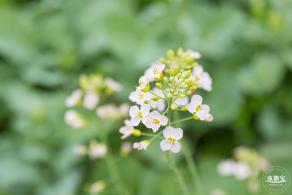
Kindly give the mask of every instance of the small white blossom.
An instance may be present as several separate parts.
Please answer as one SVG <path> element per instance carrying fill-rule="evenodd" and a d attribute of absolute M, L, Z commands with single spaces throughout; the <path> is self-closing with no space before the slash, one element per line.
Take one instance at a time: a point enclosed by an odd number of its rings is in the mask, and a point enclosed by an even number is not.
<path fill-rule="evenodd" d="M 236 179 L 237 178 L 239 180 L 244 180 L 250 176 L 251 172 L 250 167 L 244 162 L 237 162 L 234 170 L 234 173 L 233 173 Z"/>
<path fill-rule="evenodd" d="M 178 98 L 173 102 L 177 105 L 181 107 L 184 106 L 186 106 L 187 105 L 189 101 L 188 97 L 184 97 L 182 98 Z"/>
<path fill-rule="evenodd" d="M 75 145 L 73 149 L 73 152 L 78 155 L 82 155 L 87 154 L 87 147 L 83 145 Z"/>
<path fill-rule="evenodd" d="M 160 77 L 164 70 L 165 66 L 165 65 L 160 63 L 159 61 L 158 63 L 156 63 L 152 64 L 150 68 L 145 71 L 145 75 L 146 77 L 150 82 L 155 80 L 155 79 Z"/>
<path fill-rule="evenodd" d="M 120 128 L 119 131 L 122 135 L 121 138 L 121 139 L 125 139 L 133 134 L 135 130 L 134 127 L 133 127 L 129 125 L 129 121 L 127 120 L 125 121 L 126 125 Z"/>
<path fill-rule="evenodd" d="M 246 163 L 242 162 L 238 162 L 231 160 L 226 160 L 221 162 L 220 162 L 218 166 L 218 171 L 220 175 L 225 176 L 229 176 L 233 175 L 236 179 L 241 180 L 243 180 L 249 177 L 251 173 L 251 171 L 249 167 Z"/>
<path fill-rule="evenodd" d="M 79 90 L 74 90 L 70 96 L 65 100 L 65 105 L 69 107 L 72 107 L 76 105 L 80 100 L 82 95 L 82 91 L 78 89 Z"/>
<path fill-rule="evenodd" d="M 131 106 L 129 112 L 130 118 L 131 116 L 130 122 L 131 126 L 135 126 L 139 125 L 140 121 L 142 121 L 145 125 L 145 121 L 146 117 L 150 114 L 150 106 L 147 104 L 145 104 L 141 106 L 139 110 L 139 107 L 135 105 L 136 106 Z"/>
<path fill-rule="evenodd" d="M 154 131 L 152 132 L 157 132 L 160 127 L 160 126 L 164 126 L 166 125 L 168 121 L 167 117 L 159 113 L 159 112 L 155 110 L 151 112 L 149 116 L 147 116 L 146 120 L 145 118 L 145 123 L 144 123 L 146 127 L 151 129 Z"/>
<path fill-rule="evenodd" d="M 133 144 L 133 148 L 139 150 L 147 150 L 148 146 L 149 146 L 150 142 L 149 140 L 144 140 L 140 142 L 136 142 Z"/>
<path fill-rule="evenodd" d="M 105 83 L 109 89 L 113 91 L 117 91 L 117 92 L 122 90 L 123 88 L 121 84 L 114 80 L 110 78 L 106 78 L 105 81 Z"/>
<path fill-rule="evenodd" d="M 194 113 L 198 116 L 200 120 L 206 121 L 208 120 L 212 120 L 212 119 L 209 113 L 210 109 L 208 105 L 204 104 L 202 104 L 202 97 L 198 95 L 193 95 L 191 101 L 187 106 L 186 104 L 186 107 L 190 113 Z"/>
<path fill-rule="evenodd" d="M 105 119 L 117 119 L 126 116 L 128 112 L 128 105 L 125 105 L 117 106 L 113 104 L 107 104 L 99 107 L 98 108 L 96 111 L 97 114 L 100 118 Z"/>
<path fill-rule="evenodd" d="M 146 76 L 141 76 L 139 79 L 139 87 L 138 88 L 142 90 L 144 89 L 148 89 L 150 86 L 149 85 L 149 81 Z"/>
<path fill-rule="evenodd" d="M 85 126 L 85 121 L 80 114 L 73 110 L 69 110 L 65 112 L 65 116 L 64 117 L 65 123 L 74 128 L 81 128 Z"/>
<path fill-rule="evenodd" d="M 160 99 L 156 101 L 152 100 L 151 100 L 149 104 L 150 104 L 150 106 L 155 110 L 159 110 L 157 111 L 163 112 L 165 109 L 166 105 L 164 101 L 165 100 Z"/>
<path fill-rule="evenodd" d="M 89 155 L 91 159 L 97 159 L 101 158 L 105 156 L 107 152 L 107 148 L 105 144 L 99 143 L 95 140 L 92 140 L 89 145 Z"/>
<path fill-rule="evenodd" d="M 186 51 L 186 54 L 193 58 L 198 59 L 202 56 L 201 55 L 199 52 L 191 50 L 187 50 L 189 51 Z"/>
<path fill-rule="evenodd" d="M 228 176 L 233 175 L 236 164 L 236 162 L 232 160 L 225 160 L 219 163 L 217 168 L 220 175 L 224 176 Z"/>
<path fill-rule="evenodd" d="M 136 102 L 137 104 L 142 105 L 146 103 L 152 99 L 152 94 L 148 92 L 143 92 L 138 88 L 137 87 L 136 91 L 132 92 L 129 97 L 132 102 Z"/>
<path fill-rule="evenodd" d="M 106 186 L 105 182 L 101 180 L 97 181 L 90 186 L 89 192 L 92 194 L 98 194 L 104 190 Z"/>
<path fill-rule="evenodd" d="M 129 104 L 125 103 L 124 103 L 120 105 L 118 109 L 119 114 L 120 112 L 121 117 L 123 117 L 127 116 L 127 115 L 129 111 Z"/>
<path fill-rule="evenodd" d="M 121 148 L 121 152 L 123 155 L 127 155 L 131 152 L 133 147 L 131 143 L 127 142 L 123 142 L 125 143 L 122 143 Z"/>
<path fill-rule="evenodd" d="M 181 147 L 180 143 L 177 141 L 180 140 L 183 136 L 183 130 L 180 128 L 176 128 L 169 126 L 163 130 L 163 135 L 165 139 L 164 139 L 160 142 L 160 146 L 162 151 L 170 151 L 174 153 L 176 153 L 180 151 Z"/>
<path fill-rule="evenodd" d="M 83 102 L 83 106 L 87 109 L 92 110 L 95 108 L 99 101 L 99 99 L 100 99 L 98 94 L 91 92 L 89 92 L 85 94 Z"/>
<path fill-rule="evenodd" d="M 212 89 L 212 79 L 208 73 L 206 72 L 204 72 L 203 67 L 199 65 L 197 65 L 193 70 L 193 77 L 195 81 L 195 82 L 198 86 L 198 87 L 203 89 L 207 91 L 211 91 Z"/>

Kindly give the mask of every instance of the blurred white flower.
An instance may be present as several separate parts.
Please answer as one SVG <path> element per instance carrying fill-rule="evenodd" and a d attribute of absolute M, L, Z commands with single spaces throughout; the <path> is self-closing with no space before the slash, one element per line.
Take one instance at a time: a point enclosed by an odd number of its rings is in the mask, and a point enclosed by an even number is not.
<path fill-rule="evenodd" d="M 89 192 L 92 194 L 98 194 L 104 190 L 106 186 L 106 183 L 104 181 L 100 180 L 97 181 L 90 186 L 90 188 Z"/>
<path fill-rule="evenodd" d="M 115 91 L 117 92 L 122 90 L 123 88 L 121 84 L 111 78 L 106 78 L 105 81 L 105 83 L 110 90 Z"/>
<path fill-rule="evenodd" d="M 150 81 L 154 81 L 155 79 L 160 77 L 164 70 L 165 66 L 166 65 L 159 63 L 161 62 L 158 62 L 153 64 L 152 63 L 151 67 L 146 70 L 145 73 L 146 78 Z"/>
<path fill-rule="evenodd" d="M 83 106 L 87 109 L 92 110 L 95 108 L 99 101 L 99 99 L 100 99 L 98 94 L 91 92 L 87 92 L 84 96 L 83 102 Z"/>
<path fill-rule="evenodd" d="M 160 127 L 160 126 L 164 126 L 166 125 L 168 121 L 167 117 L 159 113 L 159 112 L 155 110 L 151 112 L 150 115 L 147 116 L 144 123 L 146 127 L 151 129 L 154 131 L 152 132 L 157 132 Z"/>
<path fill-rule="evenodd" d="M 140 121 L 142 121 L 145 125 L 145 121 L 146 117 L 150 114 L 150 106 L 147 104 L 145 104 L 141 106 L 139 110 L 139 107 L 135 105 L 136 106 L 131 106 L 129 112 L 130 118 L 131 116 L 130 122 L 131 126 L 135 126 L 139 125 Z"/>
<path fill-rule="evenodd" d="M 199 65 L 197 65 L 193 70 L 193 77 L 195 81 L 195 82 L 198 86 L 198 87 L 203 89 L 207 91 L 211 91 L 212 89 L 212 79 L 208 73 L 203 71 L 203 67 Z"/>
<path fill-rule="evenodd" d="M 212 118 L 209 113 L 210 109 L 208 105 L 204 104 L 202 104 L 202 97 L 198 95 L 193 95 L 190 103 L 186 105 L 186 107 L 190 113 L 194 113 L 198 116 L 200 120 L 205 121 L 212 120 Z"/>
<path fill-rule="evenodd" d="M 165 139 L 164 139 L 160 142 L 160 146 L 162 151 L 170 151 L 174 153 L 175 153 L 179 152 L 181 148 L 181 144 L 177 141 L 180 140 L 183 136 L 183 130 L 180 128 L 176 128 L 169 126 L 163 130 L 163 135 Z"/>
<path fill-rule="evenodd" d="M 201 55 L 199 52 L 191 50 L 187 50 L 186 53 L 188 55 L 193 58 L 198 59 L 202 56 Z"/>
<path fill-rule="evenodd" d="M 133 144 L 133 148 L 139 150 L 147 150 L 148 146 L 149 146 L 150 142 L 149 140 L 144 140 L 140 142 L 136 142 Z"/>
<path fill-rule="evenodd" d="M 220 175 L 224 176 L 228 176 L 233 175 L 235 167 L 236 162 L 232 160 L 225 160 L 223 161 L 222 161 L 219 163 L 217 168 Z"/>
<path fill-rule="evenodd" d="M 152 94 L 148 92 L 143 92 L 138 88 L 137 87 L 136 91 L 132 92 L 129 97 L 132 102 L 136 102 L 137 104 L 142 105 L 146 103 L 152 99 Z"/>
<path fill-rule="evenodd" d="M 64 117 L 65 123 L 74 128 L 81 128 L 85 126 L 85 121 L 81 115 L 75 111 L 73 110 L 69 110 L 65 112 L 65 116 Z"/>
<path fill-rule="evenodd" d="M 78 89 L 76 90 L 74 90 L 70 96 L 65 100 L 65 105 L 68 107 L 72 107 L 76 105 L 80 100 L 82 95 L 82 91 Z"/>
<path fill-rule="evenodd" d="M 101 158 L 105 156 L 107 152 L 107 146 L 105 144 L 99 143 L 95 140 L 91 140 L 93 141 L 90 141 L 89 148 L 89 157 L 92 159 L 97 159 Z"/>
<path fill-rule="evenodd" d="M 129 104 L 125 103 L 124 103 L 120 105 L 118 111 L 119 109 L 119 115 L 120 113 L 121 117 L 124 117 L 128 115 L 129 109 Z"/>
<path fill-rule="evenodd" d="M 121 154 L 123 155 L 127 155 L 131 152 L 133 147 L 131 143 L 129 142 L 124 142 L 123 144 L 122 142 L 121 149 Z"/>
<path fill-rule="evenodd" d="M 226 160 L 221 162 L 220 162 L 218 166 L 218 171 L 220 175 L 225 176 L 229 176 L 233 175 L 236 179 L 241 180 L 243 180 L 249 177 L 251 173 L 250 168 L 245 162 L 237 162 L 233 160 Z"/>
<path fill-rule="evenodd" d="M 121 139 L 125 139 L 133 134 L 135 130 L 134 127 L 126 125 L 122 127 L 119 129 L 119 132 L 122 134 Z"/>
<path fill-rule="evenodd" d="M 79 155 L 83 155 L 87 154 L 88 151 L 86 146 L 85 145 L 81 145 L 80 144 L 76 145 L 73 147 L 73 150 L 74 154 Z"/>
<path fill-rule="evenodd" d="M 250 167 L 244 162 L 237 162 L 235 165 L 234 171 L 233 175 L 239 180 L 244 180 L 250 176 L 251 172 Z"/>

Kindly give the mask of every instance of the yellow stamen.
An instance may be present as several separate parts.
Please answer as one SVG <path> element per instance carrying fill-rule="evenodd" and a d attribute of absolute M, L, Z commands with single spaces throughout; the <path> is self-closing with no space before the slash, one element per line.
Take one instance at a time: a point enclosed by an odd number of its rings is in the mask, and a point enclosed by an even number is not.
<path fill-rule="evenodd" d="M 175 138 L 168 138 L 168 142 L 171 144 L 172 144 L 176 141 Z"/>
<path fill-rule="evenodd" d="M 154 118 L 152 122 L 154 123 L 152 124 L 159 125 L 160 124 L 160 120 L 156 118 Z"/>

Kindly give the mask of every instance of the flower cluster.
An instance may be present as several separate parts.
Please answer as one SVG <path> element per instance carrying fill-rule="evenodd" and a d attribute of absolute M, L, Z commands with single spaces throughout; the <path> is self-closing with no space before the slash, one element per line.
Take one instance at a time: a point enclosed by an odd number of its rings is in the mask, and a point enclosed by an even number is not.
<path fill-rule="evenodd" d="M 259 155 L 256 151 L 243 146 L 239 146 L 241 147 L 237 147 L 234 151 L 234 155 L 233 159 L 229 159 L 222 161 L 218 164 L 218 171 L 220 175 L 225 176 L 234 176 L 236 179 L 241 180 L 248 180 L 248 189 L 252 192 L 257 192 L 259 187 L 258 177 L 263 171 L 267 170 L 269 166 L 269 162 L 263 157 Z"/>
<path fill-rule="evenodd" d="M 105 156 L 107 152 L 107 146 L 105 144 L 97 142 L 96 140 L 91 140 L 87 147 L 87 145 L 76 145 L 74 148 L 74 153 L 78 155 L 87 155 L 92 159 L 94 160 L 99 159 Z"/>
<path fill-rule="evenodd" d="M 125 125 L 119 129 L 123 139 L 132 136 L 153 136 L 150 140 L 144 140 L 134 143 L 133 148 L 140 150 L 146 150 L 153 139 L 163 136 L 160 146 L 162 151 L 169 151 L 176 153 L 180 151 L 181 147 L 179 141 L 183 136 L 183 130 L 180 128 L 176 128 L 172 125 L 179 121 L 172 121 L 173 117 L 172 112 L 188 112 L 192 116 L 182 120 L 192 119 L 204 121 L 212 121 L 213 117 L 210 113 L 210 109 L 208 105 L 203 103 L 203 98 L 196 93 L 199 88 L 210 92 L 212 88 L 212 80 L 209 74 L 203 70 L 203 67 L 196 61 L 201 57 L 200 53 L 191 50 L 185 51 L 179 48 L 176 53 L 171 50 L 167 51 L 167 58 L 162 58 L 151 65 L 139 79 L 138 84 L 135 91 L 130 94 L 129 99 L 136 104 L 130 107 L 129 113 L 130 119 L 125 120 Z M 142 126 L 152 130 L 152 134 L 140 131 Z"/>
<path fill-rule="evenodd" d="M 113 104 L 109 104 L 101 105 L 106 98 L 110 95 L 115 92 L 121 91 L 122 87 L 119 83 L 114 80 L 110 78 L 103 78 L 103 76 L 99 74 L 94 74 L 90 75 L 81 75 L 79 79 L 79 84 L 80 88 L 76 89 L 72 93 L 65 101 L 65 105 L 69 108 L 66 112 L 64 117 L 66 124 L 74 128 L 80 128 L 84 127 L 87 123 L 85 118 L 75 109 L 81 108 L 80 107 L 90 111 L 96 110 L 96 115 L 103 119 L 107 119 L 111 118 L 113 119 L 122 118 L 127 115 L 128 109 L 128 105 L 124 104 L 117 106 Z"/>

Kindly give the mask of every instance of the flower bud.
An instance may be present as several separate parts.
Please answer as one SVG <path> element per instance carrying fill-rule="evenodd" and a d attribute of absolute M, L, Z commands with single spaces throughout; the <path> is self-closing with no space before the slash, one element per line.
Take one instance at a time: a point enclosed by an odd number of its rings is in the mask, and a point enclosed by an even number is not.
<path fill-rule="evenodd" d="M 177 109 L 177 105 L 173 103 L 171 105 L 171 109 L 174 110 L 176 110 Z"/>
<path fill-rule="evenodd" d="M 139 129 L 134 129 L 132 133 L 132 135 L 137 137 L 141 136 L 142 133 L 141 132 Z"/>
<path fill-rule="evenodd" d="M 155 86 L 160 89 L 162 89 L 162 87 L 161 83 L 156 83 Z"/>

